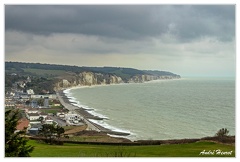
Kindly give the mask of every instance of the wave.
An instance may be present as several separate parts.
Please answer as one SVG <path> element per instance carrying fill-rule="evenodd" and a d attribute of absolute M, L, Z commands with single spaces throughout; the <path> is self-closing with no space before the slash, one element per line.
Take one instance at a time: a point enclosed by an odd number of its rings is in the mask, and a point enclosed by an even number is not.
<path fill-rule="evenodd" d="M 109 129 L 113 131 L 126 133 L 130 133 L 131 135 L 131 132 L 127 130 L 122 130 L 124 129 L 117 128 L 108 124 L 103 120 L 99 120 L 89 119 L 90 121 L 94 123 L 104 127 L 105 128 Z"/>
<path fill-rule="evenodd" d="M 72 105 L 77 106 L 77 107 L 85 109 L 89 113 L 95 116 L 97 116 L 101 118 L 108 119 L 108 117 L 102 114 L 100 114 L 95 111 L 96 109 L 83 104 L 74 97 L 73 96 L 72 97 L 73 93 L 71 93 L 72 88 L 70 89 L 68 89 L 63 91 L 67 97 L 69 101 L 70 101 Z"/>
<path fill-rule="evenodd" d="M 104 119 L 109 119 L 108 117 L 102 114 L 96 112 L 97 109 L 93 108 L 83 104 L 78 100 L 74 97 L 73 98 L 73 93 L 71 93 L 72 88 L 73 89 L 82 88 L 93 88 L 98 86 L 82 86 L 84 87 L 80 87 L 70 88 L 63 91 L 65 95 L 66 95 L 68 99 L 71 103 L 71 104 L 80 108 L 84 108 L 89 113 L 95 116 L 97 116 Z M 89 119 L 90 121 L 103 127 L 109 129 L 113 131 L 127 133 L 131 134 L 123 137 L 131 140 L 135 140 L 137 136 L 136 134 L 131 132 L 128 130 L 121 129 L 108 124 L 103 120 L 99 120 Z M 122 137 L 124 136 L 113 135 L 108 134 L 110 135 L 108 136 L 117 137 Z"/>

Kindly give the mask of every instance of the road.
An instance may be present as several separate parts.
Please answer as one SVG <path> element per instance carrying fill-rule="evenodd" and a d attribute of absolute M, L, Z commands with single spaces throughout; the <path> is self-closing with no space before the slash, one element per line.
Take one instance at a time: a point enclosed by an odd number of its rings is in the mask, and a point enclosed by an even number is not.
<path fill-rule="evenodd" d="M 62 127 L 67 125 L 65 121 L 61 119 L 57 118 L 59 117 L 51 116 L 47 116 L 49 117 L 54 121 L 58 123 L 58 125 Z"/>

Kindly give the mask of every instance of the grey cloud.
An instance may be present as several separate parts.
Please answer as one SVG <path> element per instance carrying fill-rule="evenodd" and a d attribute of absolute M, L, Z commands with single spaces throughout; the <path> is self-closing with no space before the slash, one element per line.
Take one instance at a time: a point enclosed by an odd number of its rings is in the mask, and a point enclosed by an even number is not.
<path fill-rule="evenodd" d="M 48 35 L 54 33 L 73 33 L 113 38 L 135 40 L 155 37 L 157 38 L 169 32 L 181 41 L 191 41 L 191 40 L 206 36 L 215 37 L 223 41 L 228 41 L 234 39 L 235 35 L 235 5 L 202 5 L 198 6 L 184 5 L 117 5 L 92 5 L 94 6 L 86 5 L 47 6 L 41 5 L 35 6 L 27 5 L 16 6 L 12 5 L 6 5 L 5 10 L 5 24 L 6 30 L 12 30 Z"/>

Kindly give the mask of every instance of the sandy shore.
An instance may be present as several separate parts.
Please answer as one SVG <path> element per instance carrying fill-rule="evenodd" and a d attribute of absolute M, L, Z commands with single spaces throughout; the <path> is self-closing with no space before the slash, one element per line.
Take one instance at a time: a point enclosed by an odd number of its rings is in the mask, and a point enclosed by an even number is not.
<path fill-rule="evenodd" d="M 84 122 L 88 125 L 88 129 L 91 130 L 95 130 L 99 132 L 102 132 L 107 133 L 113 135 L 125 136 L 130 135 L 129 133 L 113 131 L 109 129 L 97 124 L 90 121 L 89 119 L 100 120 L 101 120 L 105 119 L 97 116 L 95 116 L 88 112 L 89 110 L 82 107 L 78 107 L 73 105 L 72 102 L 70 102 L 68 97 L 64 94 L 63 90 L 61 90 L 56 93 L 59 100 L 64 107 L 69 110 L 74 110 L 78 113 L 84 118 Z"/>

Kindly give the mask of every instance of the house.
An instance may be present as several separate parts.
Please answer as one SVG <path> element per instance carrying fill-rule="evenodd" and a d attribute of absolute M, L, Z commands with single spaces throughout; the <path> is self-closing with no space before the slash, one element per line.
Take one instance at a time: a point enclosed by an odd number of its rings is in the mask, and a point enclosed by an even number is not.
<path fill-rule="evenodd" d="M 49 98 L 48 97 L 44 97 L 44 107 L 47 108 L 49 107 Z"/>
<path fill-rule="evenodd" d="M 56 106 L 61 106 L 60 101 L 56 100 L 53 100 L 52 105 L 53 106 L 58 107 Z"/>
<path fill-rule="evenodd" d="M 47 117 L 48 115 L 49 114 L 42 112 L 38 114 L 40 115 L 38 116 L 43 117 L 44 121 Z"/>
<path fill-rule="evenodd" d="M 33 99 L 38 99 L 42 98 L 42 99 L 46 97 L 48 97 L 50 99 L 56 99 L 57 98 L 56 94 L 52 94 L 38 95 L 32 94 L 31 97 Z"/>
<path fill-rule="evenodd" d="M 30 128 L 28 131 L 29 134 L 32 135 L 37 135 L 39 132 L 39 128 Z"/>
<path fill-rule="evenodd" d="M 30 121 L 35 120 L 39 120 L 40 115 L 37 113 L 27 113 L 27 116 Z"/>
<path fill-rule="evenodd" d="M 56 115 L 61 118 L 64 118 L 65 117 L 65 113 L 63 112 L 57 112 L 57 114 Z"/>
<path fill-rule="evenodd" d="M 79 124 L 82 120 L 83 118 L 78 114 L 74 111 L 70 111 L 66 114 L 65 115 L 65 119 L 68 123 L 72 125 Z"/>
<path fill-rule="evenodd" d="M 11 102 L 7 101 L 9 102 L 5 102 L 5 107 L 14 107 L 15 106 L 15 102 L 9 101 Z"/>
<path fill-rule="evenodd" d="M 53 120 L 50 118 L 46 118 L 45 123 L 46 124 L 53 124 Z"/>
<path fill-rule="evenodd" d="M 25 112 L 28 113 L 32 114 L 33 113 L 38 113 L 39 111 L 39 109 L 35 108 L 28 108 L 30 109 L 25 109 Z"/>
<path fill-rule="evenodd" d="M 27 130 L 30 129 L 31 125 L 30 127 L 30 123 L 28 119 L 24 118 L 23 118 L 19 120 L 16 128 L 18 131 L 21 131 L 25 129 L 26 127 Z"/>
<path fill-rule="evenodd" d="M 29 95 L 34 94 L 34 91 L 32 89 L 28 89 L 30 90 L 27 90 L 27 94 Z"/>
<path fill-rule="evenodd" d="M 21 101 L 25 102 L 29 100 L 31 98 L 26 94 L 21 94 L 19 97 L 20 101 Z"/>
<path fill-rule="evenodd" d="M 30 103 L 32 108 L 37 108 L 38 107 L 38 103 L 37 100 L 32 100 L 31 103 Z"/>
<path fill-rule="evenodd" d="M 29 134 L 32 135 L 37 135 L 42 128 L 42 124 L 32 124 L 30 129 L 28 131 Z"/>
<path fill-rule="evenodd" d="M 31 80 L 30 76 L 28 76 L 26 81 L 29 82 L 31 82 Z"/>
<path fill-rule="evenodd" d="M 21 103 L 23 102 L 17 101 L 15 103 L 16 108 L 21 109 L 25 109 L 25 105 L 26 104 Z M 25 111 L 26 111 L 27 110 L 25 110 Z"/>

